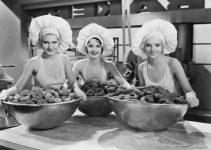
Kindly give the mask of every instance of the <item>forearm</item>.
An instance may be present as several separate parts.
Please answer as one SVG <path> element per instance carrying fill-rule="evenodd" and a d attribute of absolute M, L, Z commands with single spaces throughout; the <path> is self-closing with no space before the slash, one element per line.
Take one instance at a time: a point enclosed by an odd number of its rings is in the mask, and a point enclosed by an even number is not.
<path fill-rule="evenodd" d="M 65 70 L 66 76 L 68 80 L 68 86 L 71 86 L 69 87 L 74 88 L 74 84 L 76 80 L 76 78 L 72 70 L 72 65 L 70 59 L 67 57 L 65 57 L 65 62 L 66 60 L 65 65 Z"/>
<path fill-rule="evenodd" d="M 4 89 L 6 90 L 1 91 L 0 96 L 0 100 L 5 100 L 6 99 L 11 95 L 15 94 L 17 91 L 17 90 L 16 86 L 14 86 L 8 89 Z"/>
<path fill-rule="evenodd" d="M 123 86 L 127 88 L 127 89 L 131 89 L 132 88 L 130 84 L 124 79 L 123 80 Z"/>
<path fill-rule="evenodd" d="M 3 90 L 0 95 L 0 99 L 1 99 L 5 100 L 6 98 L 19 92 L 22 90 L 24 85 L 25 85 L 26 81 L 26 79 L 23 79 L 23 75 L 22 75 L 16 84 L 8 89 Z"/>
<path fill-rule="evenodd" d="M 182 80 L 178 80 L 176 77 L 176 81 L 179 82 L 180 87 L 181 87 L 183 92 L 186 93 L 193 91 L 193 90 L 187 78 L 186 77 Z"/>
<path fill-rule="evenodd" d="M 76 80 L 73 84 L 73 88 L 74 92 L 79 91 L 77 90 L 81 90 L 79 86 L 77 81 Z"/>
<path fill-rule="evenodd" d="M 115 79 L 119 85 L 121 85 L 126 88 L 129 89 L 131 88 L 131 85 L 122 77 L 115 77 Z"/>
<path fill-rule="evenodd" d="M 17 92 L 18 92 L 22 91 L 27 82 L 27 81 L 25 78 L 24 80 L 22 76 L 21 76 L 15 85 L 15 86 L 17 90 Z M 28 78 L 28 80 L 31 80 L 31 78 Z"/>
<path fill-rule="evenodd" d="M 12 95 L 18 92 L 18 90 L 16 86 L 16 85 L 8 89 L 8 96 Z"/>
<path fill-rule="evenodd" d="M 66 82 L 68 86 L 69 87 L 73 89 L 74 87 L 74 81 L 70 81 L 69 78 Z"/>
<path fill-rule="evenodd" d="M 86 100 L 87 98 L 86 94 L 81 90 L 76 80 L 75 83 L 73 85 L 73 89 L 76 94 L 82 98 L 82 100 Z"/>
<path fill-rule="evenodd" d="M 143 75 L 143 66 L 139 66 L 138 69 L 137 75 L 138 73 L 139 86 L 145 86 L 145 81 Z"/>

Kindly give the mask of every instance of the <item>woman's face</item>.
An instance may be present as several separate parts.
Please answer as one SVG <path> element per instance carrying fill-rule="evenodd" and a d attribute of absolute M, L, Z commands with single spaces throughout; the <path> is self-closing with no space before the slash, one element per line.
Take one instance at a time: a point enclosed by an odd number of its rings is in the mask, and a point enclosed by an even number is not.
<path fill-rule="evenodd" d="M 154 37 L 152 37 L 147 40 L 146 41 L 144 46 L 144 50 L 145 54 L 149 57 L 147 58 L 151 58 L 153 59 L 157 58 L 161 55 L 163 55 L 163 50 L 164 46 L 163 48 L 163 43 L 161 39 Z"/>
<path fill-rule="evenodd" d="M 41 42 L 42 47 L 45 53 L 47 53 L 49 55 L 53 55 L 58 49 L 59 44 L 59 40 L 56 35 L 52 34 L 47 34 L 43 36 Z"/>
<path fill-rule="evenodd" d="M 95 58 L 99 58 L 100 55 L 101 57 L 102 47 L 102 46 L 100 42 L 98 41 L 100 40 L 94 39 L 93 38 L 89 40 L 87 44 L 87 52 L 89 57 L 94 59 Z"/>

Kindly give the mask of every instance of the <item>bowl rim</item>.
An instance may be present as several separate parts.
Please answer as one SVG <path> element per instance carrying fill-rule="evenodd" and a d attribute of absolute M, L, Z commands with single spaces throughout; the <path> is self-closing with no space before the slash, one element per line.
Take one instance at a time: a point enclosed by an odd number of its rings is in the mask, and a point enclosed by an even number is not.
<path fill-rule="evenodd" d="M 133 101 L 123 100 L 116 99 L 111 97 L 106 97 L 110 100 L 112 100 L 121 102 L 132 103 L 138 105 L 146 105 L 161 106 L 173 106 L 177 105 L 181 106 L 182 105 L 187 105 L 187 107 L 190 105 L 183 103 L 185 104 L 171 104 L 161 103 L 163 104 L 159 103 L 142 103 Z"/>
<path fill-rule="evenodd" d="M 56 103 L 52 103 L 40 104 L 26 104 L 14 103 L 7 101 L 3 100 L 2 103 L 2 104 L 6 105 L 21 106 L 26 106 L 33 107 L 31 106 L 36 107 L 45 106 L 60 105 L 70 103 L 71 103 L 81 100 L 81 98 L 79 98 L 77 99 L 68 101 Z"/>
<path fill-rule="evenodd" d="M 107 98 L 106 94 L 105 96 L 87 96 L 87 98 Z"/>

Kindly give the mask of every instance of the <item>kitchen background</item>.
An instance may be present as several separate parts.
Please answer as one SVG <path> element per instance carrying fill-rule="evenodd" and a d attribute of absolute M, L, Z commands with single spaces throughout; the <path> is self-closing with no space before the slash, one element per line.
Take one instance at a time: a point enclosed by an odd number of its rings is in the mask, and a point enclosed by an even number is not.
<path fill-rule="evenodd" d="M 32 54 L 30 43 L 28 40 L 28 26 L 31 19 L 33 17 L 50 13 L 64 18 L 69 22 L 72 29 L 75 45 L 79 29 L 91 22 L 96 22 L 110 29 L 118 40 L 114 54 L 114 58 L 117 63 L 127 62 L 124 58 L 124 54 L 129 51 L 130 39 L 128 33 L 133 37 L 133 35 L 138 27 L 139 27 L 146 21 L 157 18 L 160 18 L 168 20 L 174 23 L 178 31 L 178 51 L 179 55 L 176 55 L 186 68 L 186 72 L 190 80 L 192 86 L 196 92 L 200 101 L 200 106 L 192 111 L 192 116 L 200 121 L 211 122 L 211 36 L 211 1 L 209 0 L 159 0 L 130 0 L 130 16 L 131 32 L 128 32 L 127 27 L 125 30 L 125 43 L 123 37 L 122 22 L 125 18 L 122 14 L 122 9 L 121 0 L 49 0 L 2 0 L 0 3 L 0 53 L 0 64 L 15 64 L 16 68 L 7 68 L 8 73 L 16 82 L 22 72 L 24 63 Z M 123 45 L 127 45 L 124 48 Z"/>

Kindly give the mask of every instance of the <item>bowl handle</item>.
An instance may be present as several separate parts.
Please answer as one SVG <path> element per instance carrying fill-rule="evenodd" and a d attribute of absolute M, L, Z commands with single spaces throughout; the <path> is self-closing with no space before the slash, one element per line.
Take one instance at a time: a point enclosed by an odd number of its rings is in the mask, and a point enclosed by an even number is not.
<path fill-rule="evenodd" d="M 9 119 L 9 117 L 10 119 L 12 115 L 10 113 L 8 109 L 8 106 L 3 103 L 2 102 L 2 107 L 4 111 L 4 114 L 5 118 Z"/>
<path fill-rule="evenodd" d="M 16 119 L 13 117 L 9 111 L 8 106 L 7 106 L 3 104 L 4 113 L 4 117 L 5 123 L 4 128 L 3 126 L 4 129 L 18 126 L 21 124 L 19 123 L 18 123 Z"/>
<path fill-rule="evenodd" d="M 5 112 L 5 118 L 10 119 L 12 116 L 8 110 L 6 108 L 4 112 Z"/>

